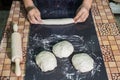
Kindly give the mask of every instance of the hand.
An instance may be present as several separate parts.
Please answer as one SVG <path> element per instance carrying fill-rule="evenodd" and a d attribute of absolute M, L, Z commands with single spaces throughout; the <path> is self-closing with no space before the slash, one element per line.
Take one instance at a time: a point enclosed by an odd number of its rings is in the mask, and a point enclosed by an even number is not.
<path fill-rule="evenodd" d="M 86 21 L 87 17 L 88 19 L 89 13 L 89 9 L 84 6 L 82 6 L 78 8 L 76 16 L 74 18 L 75 23 L 83 22 Z"/>
<path fill-rule="evenodd" d="M 40 24 L 42 22 L 39 10 L 35 7 L 34 6 L 28 7 L 27 13 L 28 11 L 27 17 L 30 22 L 30 23 L 35 24 Z"/>

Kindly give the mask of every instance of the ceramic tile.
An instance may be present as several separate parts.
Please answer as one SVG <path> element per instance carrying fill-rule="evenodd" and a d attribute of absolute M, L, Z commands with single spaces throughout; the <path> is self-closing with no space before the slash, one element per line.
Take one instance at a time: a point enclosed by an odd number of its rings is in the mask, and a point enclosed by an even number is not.
<path fill-rule="evenodd" d="M 117 66 L 115 62 L 109 62 L 109 67 L 112 67 L 116 68 Z"/>
<path fill-rule="evenodd" d="M 117 44 L 120 44 L 120 40 L 116 40 Z"/>
<path fill-rule="evenodd" d="M 113 75 L 112 73 L 113 80 L 120 80 L 120 73 L 114 73 Z"/>
<path fill-rule="evenodd" d="M 118 46 L 116 45 L 111 45 L 112 50 L 115 51 L 113 50 L 118 50 Z"/>
<path fill-rule="evenodd" d="M 103 43 L 103 45 L 109 45 L 110 44 L 109 41 L 102 41 Z"/>
<path fill-rule="evenodd" d="M 110 46 L 101 46 L 102 54 L 103 52 L 104 61 L 109 61 L 107 62 L 111 61 L 115 61 L 112 51 Z"/>
<path fill-rule="evenodd" d="M 6 70 L 3 70 L 2 75 L 3 76 L 9 76 L 10 75 L 10 71 Z"/>
<path fill-rule="evenodd" d="M 4 64 L 11 64 L 11 59 L 7 59 L 7 58 L 4 60 Z"/>
<path fill-rule="evenodd" d="M 116 61 L 119 62 L 120 60 L 120 56 L 114 56 Z"/>
<path fill-rule="evenodd" d="M 0 53 L 0 59 L 1 59 L 5 58 L 5 54 L 4 53 Z"/>
<path fill-rule="evenodd" d="M 114 17 L 112 16 L 107 16 L 108 19 L 114 19 Z"/>
<path fill-rule="evenodd" d="M 113 51 L 112 51 L 114 56 L 119 56 L 120 55 L 120 51 L 119 50 L 115 50 Z"/>
<path fill-rule="evenodd" d="M 18 78 L 16 77 L 10 77 L 10 80 L 18 80 Z"/>
<path fill-rule="evenodd" d="M 104 23 L 108 23 L 108 20 L 107 19 L 103 19 L 102 22 Z"/>
<path fill-rule="evenodd" d="M 7 64 L 8 65 L 5 65 L 3 66 L 3 70 L 10 70 L 11 68 L 11 66 Z"/>
<path fill-rule="evenodd" d="M 119 72 L 117 68 L 115 68 L 111 67 L 110 69 L 111 73 L 118 73 Z"/>
<path fill-rule="evenodd" d="M 0 65 L 0 73 L 3 69 L 3 65 Z"/>
<path fill-rule="evenodd" d="M 120 69 L 120 62 L 116 62 L 118 68 L 119 67 Z"/>
<path fill-rule="evenodd" d="M 9 76 L 2 76 L 1 75 L 0 80 L 9 80 Z"/>
<path fill-rule="evenodd" d="M 116 45 L 117 44 L 115 40 L 111 41 L 109 41 L 110 43 L 110 45 Z"/>

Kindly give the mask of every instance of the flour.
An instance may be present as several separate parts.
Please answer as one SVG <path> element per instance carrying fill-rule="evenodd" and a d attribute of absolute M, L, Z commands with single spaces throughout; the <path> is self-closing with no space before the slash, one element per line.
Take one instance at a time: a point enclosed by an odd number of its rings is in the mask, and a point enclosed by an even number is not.
<path fill-rule="evenodd" d="M 101 64 L 102 57 L 99 57 L 95 54 L 97 54 L 95 48 L 95 42 L 94 40 L 90 40 L 87 42 L 86 43 L 83 36 L 73 35 L 61 35 L 53 34 L 47 37 L 39 37 L 42 35 L 36 34 L 32 37 L 30 35 L 30 42 L 33 42 L 29 44 L 29 49 L 28 54 L 29 52 L 29 58 L 34 61 L 29 61 L 29 65 L 34 66 L 32 67 L 37 68 L 37 66 L 34 60 L 35 56 L 41 51 L 44 50 L 51 51 L 53 45 L 60 41 L 66 40 L 70 42 L 71 42 L 74 47 L 74 53 L 82 52 L 86 52 L 90 54 L 89 55 L 93 58 L 95 62 L 94 65 L 94 69 L 92 71 L 85 73 L 81 73 L 75 70 L 71 63 L 70 58 L 65 58 L 61 59 L 57 58 L 58 62 L 58 68 L 60 68 L 61 74 L 65 77 L 61 77 L 61 79 L 59 80 L 89 80 L 90 77 L 90 80 L 94 80 L 95 75 L 99 75 L 99 71 L 100 73 L 101 71 L 102 62 Z M 37 73 L 45 77 L 46 73 L 44 73 L 39 70 L 37 70 Z M 57 70 L 55 70 L 51 72 L 49 72 L 46 74 L 49 75 L 57 73 L 55 72 Z M 35 78 L 33 79 L 35 80 Z"/>
<path fill-rule="evenodd" d="M 77 52 L 89 50 L 87 48 L 87 46 L 84 41 L 84 37 L 81 37 L 77 35 L 69 35 L 71 36 L 63 35 L 58 35 L 54 34 L 49 36 L 50 37 L 44 38 L 39 37 L 40 35 L 35 34 L 34 37 L 30 37 L 30 41 L 31 39 L 34 44 L 33 44 L 30 46 L 36 47 L 40 47 L 46 50 L 51 51 L 51 47 L 54 46 L 52 45 L 62 40 L 67 40 L 72 43 L 75 49 L 74 51 Z"/>

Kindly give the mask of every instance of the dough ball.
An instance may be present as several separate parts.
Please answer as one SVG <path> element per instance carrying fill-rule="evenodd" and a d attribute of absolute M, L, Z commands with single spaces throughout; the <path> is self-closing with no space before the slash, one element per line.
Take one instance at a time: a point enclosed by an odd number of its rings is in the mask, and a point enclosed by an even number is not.
<path fill-rule="evenodd" d="M 73 45 L 69 42 L 67 41 L 62 41 L 58 43 L 57 43 L 54 45 L 52 50 L 55 55 L 60 58 L 68 57 L 73 53 L 74 49 Z"/>
<path fill-rule="evenodd" d="M 80 71 L 81 72 L 87 72 L 91 71 L 94 67 L 94 61 L 88 54 L 84 53 L 79 53 L 81 54 L 77 54 L 72 57 L 72 63 L 76 70 Z"/>
<path fill-rule="evenodd" d="M 55 67 L 57 67 L 57 61 L 54 55 L 50 52 L 46 51 L 43 51 L 39 53 L 36 57 L 36 62 L 39 67 L 40 67 L 43 72 L 45 72 L 49 71 L 54 70 Z"/>

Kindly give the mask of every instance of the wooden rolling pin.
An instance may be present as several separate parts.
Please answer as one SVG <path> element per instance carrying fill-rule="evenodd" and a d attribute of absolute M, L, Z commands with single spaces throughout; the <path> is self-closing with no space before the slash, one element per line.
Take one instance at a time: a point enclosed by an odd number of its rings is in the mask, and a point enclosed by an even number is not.
<path fill-rule="evenodd" d="M 22 61 L 22 47 L 21 43 L 22 45 L 21 41 L 21 37 L 20 33 L 16 32 L 18 31 L 18 27 L 17 24 L 14 24 L 13 27 L 14 32 L 12 33 L 11 38 L 11 42 L 12 56 L 12 62 L 15 62 L 15 72 L 16 76 L 20 76 L 21 74 L 20 62 Z"/>

